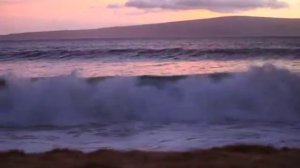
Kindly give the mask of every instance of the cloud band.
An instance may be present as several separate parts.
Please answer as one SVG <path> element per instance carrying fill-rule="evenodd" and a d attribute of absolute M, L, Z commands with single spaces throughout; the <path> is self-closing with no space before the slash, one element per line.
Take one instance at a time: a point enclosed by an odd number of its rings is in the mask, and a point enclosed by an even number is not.
<path fill-rule="evenodd" d="M 125 5 L 125 6 L 129 7 L 133 7 L 141 9 L 159 9 L 180 10 L 201 9 L 205 9 L 218 12 L 235 12 L 253 9 L 258 8 L 270 8 L 275 9 L 287 7 L 288 5 L 287 3 L 279 0 L 224 0 L 128 0 Z"/>

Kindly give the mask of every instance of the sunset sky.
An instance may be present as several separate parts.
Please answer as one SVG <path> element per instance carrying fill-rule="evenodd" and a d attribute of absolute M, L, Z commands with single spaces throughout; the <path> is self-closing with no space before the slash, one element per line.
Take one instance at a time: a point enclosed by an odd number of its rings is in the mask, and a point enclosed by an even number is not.
<path fill-rule="evenodd" d="M 77 29 L 82 29 L 129 25 L 153 23 L 195 19 L 237 15 L 276 17 L 293 18 L 300 18 L 300 0 L 212 0 L 0 0 L 0 34 L 6 34 L 10 33 L 34 31 Z"/>

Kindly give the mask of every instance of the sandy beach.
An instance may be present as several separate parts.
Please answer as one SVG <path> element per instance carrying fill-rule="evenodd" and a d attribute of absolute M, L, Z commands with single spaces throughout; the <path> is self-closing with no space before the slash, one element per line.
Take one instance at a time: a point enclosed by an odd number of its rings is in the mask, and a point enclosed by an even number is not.
<path fill-rule="evenodd" d="M 153 152 L 101 150 L 90 153 L 83 153 L 79 151 L 65 150 L 54 150 L 46 153 L 38 154 L 25 154 L 24 152 L 16 151 L 4 152 L 0 153 L 0 168 L 31 168 L 35 167 L 52 168 L 142 168 L 197 168 L 201 167 L 206 168 L 299 168 L 300 164 L 300 149 L 294 149 L 286 148 L 276 149 L 272 147 L 265 146 L 245 145 L 238 145 L 234 146 L 228 146 L 221 148 L 214 148 L 207 150 L 198 150 L 186 152 Z"/>

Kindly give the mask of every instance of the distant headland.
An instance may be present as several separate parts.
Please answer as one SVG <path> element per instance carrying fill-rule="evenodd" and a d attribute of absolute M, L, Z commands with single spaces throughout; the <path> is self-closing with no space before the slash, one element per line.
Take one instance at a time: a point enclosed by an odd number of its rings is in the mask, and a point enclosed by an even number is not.
<path fill-rule="evenodd" d="M 23 33 L 4 35 L 0 35 L 0 40 L 31 40 L 64 39 L 110 39 L 139 38 L 191 38 L 214 37 L 263 37 L 267 36 L 282 37 L 288 36 L 289 37 L 300 36 L 300 19 L 273 18 L 241 16 L 230 16 L 228 17 L 222 17 L 206 19 L 193 20 L 173 22 L 153 24 L 130 26 L 115 27 L 83 30 L 66 30 L 56 31 L 34 32 Z"/>

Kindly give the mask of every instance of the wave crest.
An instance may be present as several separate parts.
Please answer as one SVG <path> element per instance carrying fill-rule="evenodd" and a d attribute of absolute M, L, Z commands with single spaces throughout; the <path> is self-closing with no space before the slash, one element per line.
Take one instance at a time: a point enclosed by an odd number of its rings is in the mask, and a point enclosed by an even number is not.
<path fill-rule="evenodd" d="M 193 76 L 171 79 L 161 77 L 160 79 L 155 78 L 147 79 L 140 77 L 125 77 L 105 78 L 95 82 L 91 82 L 81 78 L 74 74 L 63 76 L 35 80 L 25 79 L 8 76 L 0 83 L 0 126 L 25 126 L 56 125 L 63 126 L 101 123 L 134 121 L 169 122 L 214 122 L 214 123 L 231 121 L 296 122 L 300 122 L 300 77 L 296 74 L 292 73 L 287 70 L 277 68 L 271 65 L 266 65 L 262 67 L 251 67 L 248 72 L 233 74 L 217 80 L 213 77 Z"/>
<path fill-rule="evenodd" d="M 161 59 L 182 60 L 206 59 L 215 60 L 235 60 L 248 58 L 251 59 L 260 58 L 263 56 L 264 59 L 296 59 L 300 58 L 300 48 L 243 48 L 211 49 L 192 49 L 176 48 L 154 49 L 148 49 L 138 48 L 136 49 L 79 49 L 75 50 L 59 49 L 32 50 L 10 51 L 0 51 L 0 61 L 17 60 L 54 60 L 85 59 L 116 59 L 114 58 L 123 59 L 148 59 L 163 60 Z M 283 54 L 286 57 L 282 57 Z"/>

